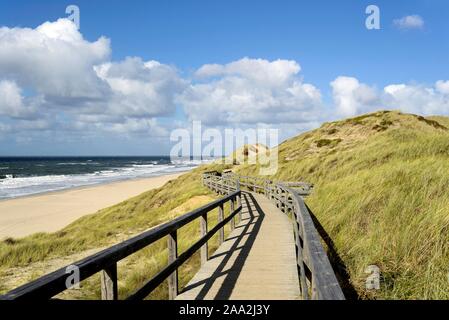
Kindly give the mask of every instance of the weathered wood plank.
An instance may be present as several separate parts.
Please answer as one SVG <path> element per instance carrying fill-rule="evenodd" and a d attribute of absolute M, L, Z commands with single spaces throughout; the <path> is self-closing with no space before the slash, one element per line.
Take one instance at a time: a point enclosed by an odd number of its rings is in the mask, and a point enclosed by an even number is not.
<path fill-rule="evenodd" d="M 230 226 L 231 232 L 235 229 L 235 220 L 233 217 L 230 222 Z M 233 198 L 230 202 L 230 213 L 231 215 L 233 211 L 234 213 L 234 205 L 235 207 L 234 203 L 235 203 Z"/>
<path fill-rule="evenodd" d="M 177 231 L 176 230 L 168 235 L 168 260 L 169 264 L 175 262 L 178 256 Z M 174 270 L 170 275 L 168 278 L 168 282 L 169 298 L 170 300 L 174 300 L 178 294 L 178 274 L 177 270 Z"/>
<path fill-rule="evenodd" d="M 208 231 L 207 232 L 208 229 L 207 214 L 203 214 L 200 218 L 200 230 L 201 238 L 205 237 Z M 200 250 L 201 260 L 201 265 L 203 265 L 207 262 L 208 258 L 208 242 L 206 241 Z"/>
<path fill-rule="evenodd" d="M 222 203 L 219 207 L 218 218 L 218 223 L 220 224 L 224 219 L 224 210 L 223 205 Z M 219 238 L 218 240 L 220 246 L 224 241 L 224 225 L 219 231 Z"/>
<path fill-rule="evenodd" d="M 118 295 L 117 264 L 113 262 L 113 264 L 105 268 L 101 273 L 101 294 L 102 300 L 118 300 Z"/>

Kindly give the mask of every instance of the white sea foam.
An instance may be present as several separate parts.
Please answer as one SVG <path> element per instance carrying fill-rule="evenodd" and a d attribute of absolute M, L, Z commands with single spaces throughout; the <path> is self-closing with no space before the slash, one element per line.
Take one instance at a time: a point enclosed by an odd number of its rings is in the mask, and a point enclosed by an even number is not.
<path fill-rule="evenodd" d="M 60 162 L 62 163 L 57 163 L 58 166 L 65 166 L 82 165 L 87 165 L 87 163 L 83 162 Z M 89 164 L 92 164 L 91 160 L 88 160 Z"/>

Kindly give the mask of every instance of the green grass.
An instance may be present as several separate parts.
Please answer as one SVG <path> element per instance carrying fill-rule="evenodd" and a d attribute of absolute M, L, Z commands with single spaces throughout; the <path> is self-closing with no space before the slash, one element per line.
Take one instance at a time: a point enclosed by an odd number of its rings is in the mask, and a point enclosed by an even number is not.
<path fill-rule="evenodd" d="M 314 184 L 315 188 L 307 203 L 331 237 L 350 274 L 352 284 L 362 298 L 395 299 L 449 299 L 449 132 L 444 125 L 449 123 L 448 118 L 436 117 L 429 119 L 393 112 L 380 112 L 324 125 L 320 128 L 287 141 L 279 147 L 280 170 L 273 178 L 281 180 L 305 180 Z M 376 264 L 382 271 L 381 291 L 365 291 L 366 266 Z M 317 139 L 326 139 L 330 135 L 340 134 L 341 142 L 331 150 L 327 148 L 315 149 L 314 144 Z M 257 174 L 258 166 L 240 166 L 238 171 L 245 174 Z M 386 127 L 380 131 L 376 125 Z"/>

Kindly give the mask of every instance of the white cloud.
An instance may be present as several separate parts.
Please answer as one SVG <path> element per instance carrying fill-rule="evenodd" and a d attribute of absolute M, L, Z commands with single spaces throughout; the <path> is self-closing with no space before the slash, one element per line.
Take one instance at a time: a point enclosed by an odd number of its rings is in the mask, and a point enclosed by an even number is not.
<path fill-rule="evenodd" d="M 430 115 L 440 114 L 441 115 L 449 115 L 449 91 L 444 91 L 444 82 L 437 82 L 434 86 L 430 86 L 411 84 L 412 85 L 402 84 L 398 84 L 386 86 L 384 90 L 383 100 L 386 107 L 397 109 L 408 112 L 417 114 Z"/>
<path fill-rule="evenodd" d="M 204 65 L 196 71 L 195 75 L 204 82 L 192 83 L 177 100 L 182 104 L 189 118 L 202 121 L 207 124 L 268 123 L 278 123 L 307 122 L 317 118 L 317 110 L 321 105 L 321 93 L 314 85 L 303 83 L 298 75 L 301 68 L 296 61 L 286 60 L 267 61 L 269 60 L 244 58 L 225 65 Z"/>
<path fill-rule="evenodd" d="M 418 15 L 408 15 L 410 16 L 405 16 L 401 18 L 397 19 L 396 18 L 393 22 L 396 27 L 400 29 L 422 29 L 424 26 L 424 21 L 422 17 Z"/>
<path fill-rule="evenodd" d="M 105 131 L 109 131 L 114 133 L 125 134 L 142 134 L 154 137 L 168 136 L 169 132 L 158 124 L 156 119 L 128 119 L 123 123 L 115 123 L 112 125 L 104 128 Z"/>
<path fill-rule="evenodd" d="M 449 95 L 449 79 L 448 81 L 444 81 L 440 80 L 436 82 L 435 86 L 438 92 Z"/>
<path fill-rule="evenodd" d="M 174 114 L 175 110 L 174 96 L 183 90 L 186 82 L 179 77 L 176 68 L 153 61 L 146 62 L 139 58 L 127 58 L 122 61 L 110 61 L 110 41 L 104 36 L 95 41 L 86 41 L 71 20 L 60 19 L 54 22 L 46 22 L 34 29 L 0 27 L 0 115 L 12 119 L 17 118 L 33 120 L 37 117 L 41 120 L 45 119 L 55 130 L 64 129 L 85 131 L 86 127 L 105 130 L 117 124 L 117 128 L 129 128 L 131 132 L 136 132 L 132 118 L 140 118 L 146 125 L 161 133 L 153 118 Z M 44 126 L 37 124 L 24 126 L 23 130 L 41 130 Z M 18 121 L 15 126 L 20 127 Z"/>
<path fill-rule="evenodd" d="M 160 63 L 156 61 L 151 61 L 145 62 L 136 57 L 128 57 L 123 61 L 116 63 L 109 62 L 95 67 L 96 74 L 109 85 L 113 92 L 113 96 L 109 104 L 110 111 L 114 114 L 136 117 L 148 117 L 172 114 L 175 110 L 175 106 L 173 98 L 174 93 L 182 91 L 184 87 L 184 81 L 180 79 L 175 68 Z"/>
<path fill-rule="evenodd" d="M 4 27 L 0 28 L 0 73 L 2 77 L 16 81 L 20 87 L 31 88 L 38 93 L 46 95 L 49 100 L 53 97 L 80 98 L 98 98 L 104 95 L 104 86 L 93 70 L 93 65 L 107 60 L 110 53 L 109 40 L 103 37 L 94 42 L 85 41 L 71 21 L 64 19 L 60 19 L 55 22 L 46 22 L 35 29 L 25 28 L 10 28 Z"/>
<path fill-rule="evenodd" d="M 332 88 L 333 98 L 337 114 L 341 116 L 351 116 L 379 107 L 379 100 L 375 89 L 359 82 L 356 78 L 350 77 L 340 76 L 330 83 Z"/>
<path fill-rule="evenodd" d="M 449 115 L 449 81 L 437 81 L 433 86 L 429 86 L 417 84 L 391 84 L 384 87 L 382 91 L 378 91 L 372 86 L 362 84 L 355 78 L 343 77 L 339 77 L 331 83 L 333 90 L 333 94 L 335 109 L 337 116 L 351 116 L 380 109 L 398 109 L 403 111 L 417 114 L 430 115 L 436 114 Z"/>
<path fill-rule="evenodd" d="M 274 86 L 281 86 L 292 79 L 291 78 L 299 73 L 301 69 L 300 65 L 296 61 L 290 60 L 283 60 L 279 59 L 271 62 L 263 59 L 251 59 L 246 57 L 244 58 L 224 65 L 212 64 L 208 64 L 204 65 L 195 72 L 198 77 L 231 76 L 239 77 L 251 80 L 261 85 Z"/>
<path fill-rule="evenodd" d="M 26 106 L 22 95 L 22 91 L 15 82 L 6 80 L 0 80 L 0 115 L 4 115 L 8 116 L 12 118 L 26 118 L 34 116 L 35 112 L 35 108 L 31 106 Z"/>

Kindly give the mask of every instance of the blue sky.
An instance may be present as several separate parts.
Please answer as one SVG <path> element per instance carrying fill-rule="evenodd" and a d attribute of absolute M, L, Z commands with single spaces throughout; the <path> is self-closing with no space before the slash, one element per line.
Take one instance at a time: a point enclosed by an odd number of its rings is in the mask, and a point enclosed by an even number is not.
<path fill-rule="evenodd" d="M 420 1 L 201 1 L 4 1 L 0 2 L 0 26 L 37 29 L 45 21 L 54 22 L 66 16 L 65 7 L 73 3 L 81 9 L 81 27 L 79 31 L 85 41 L 93 43 L 103 36 L 109 39 L 110 54 L 100 59 L 99 63 L 124 61 L 128 57 L 139 57 L 143 62 L 153 60 L 176 70 L 177 76 L 187 87 L 206 83 L 212 86 L 208 92 L 200 92 L 201 87 L 193 87 L 195 92 L 185 95 L 176 91 L 182 98 L 168 104 L 167 111 L 135 115 L 120 112 L 120 119 L 108 120 L 109 124 L 123 123 L 131 119 L 145 119 L 157 126 L 148 137 L 126 133 L 126 138 L 102 131 L 81 140 L 76 133 L 67 134 L 59 129 L 80 115 L 69 111 L 57 111 L 48 101 L 56 95 L 19 76 L 19 71 L 2 71 L 0 62 L 0 80 L 14 82 L 24 100 L 32 100 L 33 96 L 43 96 L 47 103 L 37 106 L 40 111 L 34 117 L 11 116 L 5 111 L 0 119 L 5 128 L 0 144 L 0 154 L 159 154 L 168 152 L 170 144 L 166 136 L 174 127 L 175 122 L 185 126 L 192 119 L 198 119 L 212 127 L 253 126 L 259 123 L 283 129 L 282 137 L 293 135 L 285 127 L 299 131 L 314 127 L 322 121 L 370 111 L 382 107 L 424 114 L 433 113 L 448 114 L 449 60 L 449 2 L 442 0 Z M 278 60 L 296 62 L 300 67 L 300 71 L 288 71 L 287 91 L 295 82 L 312 85 L 320 93 L 320 97 L 297 98 L 298 104 L 305 103 L 297 112 L 299 126 L 293 126 L 282 117 L 272 122 L 262 119 L 246 122 L 244 117 L 236 122 L 228 121 L 220 124 L 203 114 L 216 111 L 235 115 L 237 108 L 226 110 L 226 101 L 203 101 L 205 96 L 224 88 L 228 96 L 236 96 L 228 86 L 220 86 L 217 82 L 229 82 L 237 67 L 245 68 L 247 61 L 205 79 L 195 77 L 199 69 L 208 64 L 227 65 L 245 58 L 265 60 L 269 63 Z M 365 8 L 372 3 L 380 8 L 381 30 L 367 30 L 365 26 Z M 44 115 L 53 118 L 58 114 L 59 124 L 51 123 L 44 129 L 14 130 L 14 125 L 38 121 Z M 254 108 L 256 113 L 268 108 L 278 114 L 285 111 L 282 92 L 271 97 L 276 104 Z M 423 24 L 418 27 L 399 27 L 394 21 L 408 16 L 419 16 Z M 250 93 L 261 92 L 258 88 L 259 82 L 251 82 L 252 76 L 238 71 Z M 313 112 L 302 113 L 309 105 L 313 105 Z M 201 106 L 211 106 L 212 110 L 201 111 Z M 167 87 L 179 87 L 172 80 Z M 154 130 L 161 133 L 155 140 Z M 12 106 L 3 106 L 10 113 Z M 384 89 L 395 84 L 394 90 Z M 282 90 L 277 82 L 273 87 Z M 435 94 L 428 95 L 429 90 L 434 90 Z M 414 104 L 418 100 L 423 107 Z M 59 139 L 53 141 L 56 132 Z M 67 105 L 73 105 L 73 98 Z"/>

